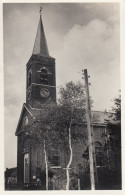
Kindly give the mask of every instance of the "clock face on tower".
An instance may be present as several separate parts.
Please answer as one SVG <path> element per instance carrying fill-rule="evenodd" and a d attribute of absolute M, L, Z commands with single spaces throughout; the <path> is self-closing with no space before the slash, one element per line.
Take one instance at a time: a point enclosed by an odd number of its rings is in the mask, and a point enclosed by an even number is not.
<path fill-rule="evenodd" d="M 45 88 L 42 88 L 40 91 L 40 95 L 42 98 L 46 98 L 49 97 L 49 90 Z"/>

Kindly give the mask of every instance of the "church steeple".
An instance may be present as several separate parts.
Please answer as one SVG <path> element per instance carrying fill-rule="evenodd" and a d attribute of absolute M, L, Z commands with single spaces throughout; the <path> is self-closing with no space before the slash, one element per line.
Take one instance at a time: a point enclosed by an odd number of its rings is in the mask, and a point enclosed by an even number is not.
<path fill-rule="evenodd" d="M 42 20 L 41 13 L 42 15 L 42 8 L 40 8 L 40 18 L 37 31 L 36 37 L 33 50 L 33 54 L 43 56 L 49 56 L 49 52 L 48 50 L 47 43 L 44 30 Z"/>
<path fill-rule="evenodd" d="M 37 31 L 33 52 L 27 64 L 27 81 L 26 100 L 26 104 L 30 105 L 33 108 L 41 108 L 41 105 L 47 101 L 49 100 L 54 101 L 56 101 L 56 84 L 55 65 L 55 60 L 53 57 L 49 56 L 49 53 L 46 40 L 43 26 L 41 13 L 42 9 L 40 9 L 40 18 Z"/>

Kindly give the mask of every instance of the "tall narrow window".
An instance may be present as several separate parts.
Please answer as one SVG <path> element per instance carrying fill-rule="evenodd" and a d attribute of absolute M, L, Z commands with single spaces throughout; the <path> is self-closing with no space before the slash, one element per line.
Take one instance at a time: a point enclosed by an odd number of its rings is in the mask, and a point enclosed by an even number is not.
<path fill-rule="evenodd" d="M 54 149 L 50 149 L 52 150 L 50 151 L 48 156 L 48 160 L 51 166 L 60 166 L 59 159 L 59 155 L 58 150 Z"/>
<path fill-rule="evenodd" d="M 95 143 L 95 147 L 96 161 L 96 166 L 102 166 L 103 162 L 102 148 L 102 146 L 100 142 L 95 142 L 94 145 Z"/>
<path fill-rule="evenodd" d="M 40 72 L 41 76 L 40 74 L 41 83 L 44 84 L 48 85 L 48 72 L 44 66 L 41 70 L 41 74 Z"/>
<path fill-rule="evenodd" d="M 29 183 L 29 153 L 25 153 L 27 154 L 24 154 L 24 183 Z"/>
<path fill-rule="evenodd" d="M 31 84 L 31 78 L 32 72 L 33 71 L 29 70 L 28 75 L 28 88 Z"/>

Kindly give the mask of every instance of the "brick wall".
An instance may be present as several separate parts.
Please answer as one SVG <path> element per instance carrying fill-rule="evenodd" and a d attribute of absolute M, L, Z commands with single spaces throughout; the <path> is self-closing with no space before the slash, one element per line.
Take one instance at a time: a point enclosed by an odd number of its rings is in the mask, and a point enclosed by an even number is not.
<path fill-rule="evenodd" d="M 30 181 L 33 182 L 33 176 L 35 176 L 39 177 L 40 172 L 41 170 L 45 170 L 45 157 L 43 147 L 43 143 L 38 144 L 38 142 L 34 140 L 30 140 L 30 142 L 28 138 L 23 139 L 25 138 L 22 135 L 18 136 L 18 167 L 17 171 L 18 177 L 17 176 L 18 180 L 19 183 L 23 182 L 23 177 L 24 177 L 23 173 L 24 171 L 23 167 L 24 165 L 23 159 L 24 157 L 22 152 L 23 148 L 26 148 L 28 153 L 30 154 Z M 78 130 L 81 134 L 82 135 L 80 140 L 72 140 L 73 157 L 70 171 L 70 175 L 73 173 L 77 174 L 79 170 L 79 165 L 86 166 L 87 162 L 87 160 L 82 156 L 84 152 L 87 148 L 87 132 L 86 128 L 82 126 L 78 126 L 79 130 Z M 65 169 L 69 161 L 69 150 L 66 151 L 62 149 L 59 150 L 60 158 L 60 164 L 61 168 L 51 168 L 49 165 L 49 171 L 53 173 L 53 179 L 51 179 L 52 184 L 54 181 L 54 188 L 57 189 L 65 189 L 66 183 L 66 169 Z M 105 131 L 105 127 L 98 126 L 94 127 L 94 141 L 98 141 L 99 142 L 104 146 L 105 142 L 105 136 L 103 135 Z M 49 142 L 47 145 L 47 151 L 48 153 L 52 146 Z M 75 128 L 77 127 L 72 127 Z"/>

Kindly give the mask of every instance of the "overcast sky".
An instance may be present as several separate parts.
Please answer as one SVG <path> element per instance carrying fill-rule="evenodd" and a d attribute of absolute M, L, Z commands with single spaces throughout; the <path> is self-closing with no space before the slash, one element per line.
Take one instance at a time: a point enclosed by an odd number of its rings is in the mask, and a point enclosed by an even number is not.
<path fill-rule="evenodd" d="M 56 59 L 56 74 L 57 88 L 61 85 L 65 85 L 66 82 L 71 81 L 79 81 L 83 82 L 81 73 L 82 69 L 87 69 L 90 76 L 91 87 L 90 88 L 90 94 L 94 101 L 93 106 L 93 110 L 104 111 L 105 109 L 110 110 L 113 104 L 113 99 L 118 96 L 120 87 L 120 63 L 119 22 L 119 3 L 91 3 L 59 4 L 55 3 L 51 4 L 22 4 L 21 4 L 4 4 L 3 11 L 4 17 L 4 51 L 5 93 L 5 167 L 10 168 L 16 166 L 17 158 L 17 146 L 15 132 L 23 104 L 25 102 L 26 92 L 26 65 L 32 53 L 34 43 L 39 20 L 39 7 L 42 5 L 43 9 L 42 18 L 50 55 Z"/>

